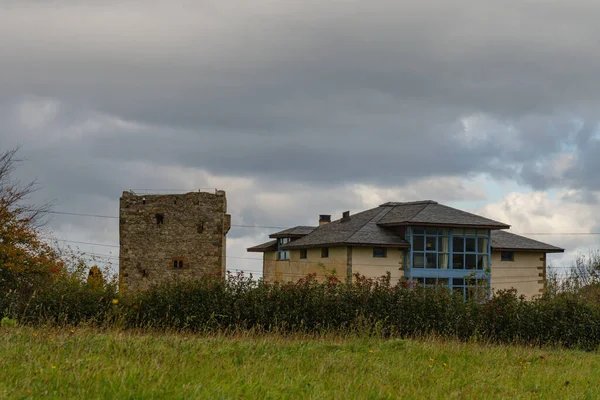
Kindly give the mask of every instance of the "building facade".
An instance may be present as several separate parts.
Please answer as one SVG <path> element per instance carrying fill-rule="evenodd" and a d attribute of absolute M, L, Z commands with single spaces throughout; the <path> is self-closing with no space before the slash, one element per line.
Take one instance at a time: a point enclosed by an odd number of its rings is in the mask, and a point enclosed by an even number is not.
<path fill-rule="evenodd" d="M 146 289 L 153 284 L 176 279 L 190 280 L 198 278 L 206 274 L 225 274 L 226 262 L 226 235 L 230 228 L 231 218 L 227 211 L 226 192 L 218 190 L 214 193 L 192 192 L 184 194 L 143 195 L 125 191 L 120 199 L 120 244 L 119 267 L 120 291 L 134 291 Z"/>
<path fill-rule="evenodd" d="M 266 281 L 293 281 L 309 273 L 316 273 L 321 280 L 331 273 L 348 281 L 352 280 L 356 273 L 371 278 L 381 277 L 389 273 L 393 283 L 407 281 L 426 286 L 443 285 L 466 296 L 488 296 L 495 290 L 514 288 L 528 298 L 541 294 L 545 291 L 546 254 L 565 251 L 560 248 L 507 232 L 509 225 L 429 201 L 404 203 L 387 203 L 351 216 L 348 211 L 338 220 L 328 224 L 329 216 L 321 216 L 319 227 L 300 226 L 269 235 L 275 240 L 247 249 L 249 252 L 263 252 L 263 276 Z"/>

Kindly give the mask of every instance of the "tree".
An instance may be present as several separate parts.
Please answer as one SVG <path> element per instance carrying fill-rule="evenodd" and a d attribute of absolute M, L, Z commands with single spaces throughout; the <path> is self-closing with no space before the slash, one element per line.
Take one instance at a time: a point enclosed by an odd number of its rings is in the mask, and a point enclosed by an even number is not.
<path fill-rule="evenodd" d="M 57 277 L 64 269 L 64 264 L 59 254 L 48 244 L 41 240 L 39 230 L 44 223 L 43 218 L 51 205 L 47 204 L 40 206 L 30 205 L 26 203 L 29 196 L 38 189 L 35 181 L 25 184 L 16 179 L 12 175 L 17 167 L 21 162 L 16 156 L 18 149 L 14 149 L 0 155 L 0 296 L 0 313 L 4 307 L 2 303 L 9 295 L 28 296 L 40 286 L 47 284 Z"/>

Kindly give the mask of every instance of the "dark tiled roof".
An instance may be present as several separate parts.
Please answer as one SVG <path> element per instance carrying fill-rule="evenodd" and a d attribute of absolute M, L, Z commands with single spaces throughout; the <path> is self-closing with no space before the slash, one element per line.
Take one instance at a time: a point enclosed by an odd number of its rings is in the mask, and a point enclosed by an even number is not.
<path fill-rule="evenodd" d="M 552 252 L 564 252 L 564 249 L 541 242 L 505 231 L 491 231 L 491 242 L 492 250 L 514 250 L 529 251 Z"/>
<path fill-rule="evenodd" d="M 361 246 L 374 245 L 392 247 L 408 247 L 408 242 L 397 235 L 390 229 L 378 226 L 377 223 L 390 209 L 382 207 L 378 207 L 349 216 L 351 220 L 344 222 L 337 220 L 332 222 L 318 227 L 312 233 L 294 241 L 282 246 L 282 249 L 292 249 L 318 247 L 350 245 Z"/>
<path fill-rule="evenodd" d="M 271 240 L 271 241 L 255 246 L 251 247 L 246 250 L 249 252 L 257 252 L 276 251 L 277 249 L 277 240 Z"/>
<path fill-rule="evenodd" d="M 509 229 L 509 225 L 470 213 L 430 201 L 425 201 L 421 202 L 399 203 L 384 203 L 380 207 L 392 208 L 386 216 L 379 221 L 379 224 L 384 226 L 405 225 L 426 225 L 449 226 L 465 226 L 486 228 L 493 229 Z"/>
<path fill-rule="evenodd" d="M 386 203 L 375 208 L 351 215 L 350 220 L 343 222 L 339 220 L 317 227 L 296 227 L 272 234 L 271 238 L 286 237 L 293 237 L 297 239 L 281 247 L 283 249 L 292 249 L 318 247 L 347 246 L 345 245 L 362 246 L 409 247 L 409 243 L 401 237 L 394 226 L 413 225 L 426 225 L 468 227 L 495 229 L 508 229 L 509 225 L 427 200 L 428 201 L 408 202 L 401 203 L 393 202 Z"/>
<path fill-rule="evenodd" d="M 270 238 L 299 237 L 304 236 L 312 232 L 317 228 L 312 226 L 297 226 L 295 227 L 291 228 L 280 231 L 269 235 Z"/>

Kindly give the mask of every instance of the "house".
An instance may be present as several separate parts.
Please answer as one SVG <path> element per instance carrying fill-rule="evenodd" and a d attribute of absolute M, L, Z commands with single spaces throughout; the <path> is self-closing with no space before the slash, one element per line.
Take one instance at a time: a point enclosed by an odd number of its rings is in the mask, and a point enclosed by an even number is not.
<path fill-rule="evenodd" d="M 483 288 L 488 296 L 491 290 L 514 288 L 528 298 L 543 293 L 545 286 L 547 253 L 565 252 L 563 249 L 508 232 L 509 225 L 431 201 L 390 202 L 353 215 L 345 211 L 341 219 L 331 222 L 331 215 L 320 215 L 318 227 L 298 226 L 271 234 L 273 240 L 247 249 L 250 252 L 263 252 L 263 276 L 266 281 L 294 281 L 309 273 L 316 273 L 319 279 L 333 273 L 338 277 L 350 281 L 356 273 L 373 278 L 382 276 L 389 272 L 393 283 L 403 280 L 425 285 L 445 285 L 468 296 Z"/>

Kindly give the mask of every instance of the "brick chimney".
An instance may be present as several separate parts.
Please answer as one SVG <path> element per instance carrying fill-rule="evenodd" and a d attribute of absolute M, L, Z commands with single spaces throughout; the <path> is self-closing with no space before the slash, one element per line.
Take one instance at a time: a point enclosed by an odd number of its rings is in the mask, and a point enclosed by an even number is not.
<path fill-rule="evenodd" d="M 344 213 L 343 211 L 341 222 L 346 222 L 350 221 L 350 211 L 345 211 Z"/>
<path fill-rule="evenodd" d="M 331 222 L 331 215 L 320 215 L 319 218 L 319 226 L 321 226 L 327 224 Z"/>

